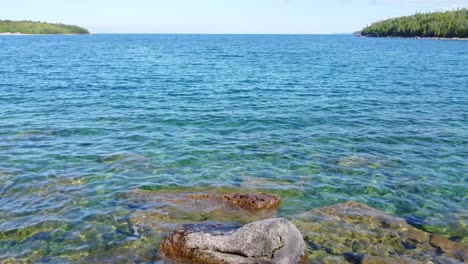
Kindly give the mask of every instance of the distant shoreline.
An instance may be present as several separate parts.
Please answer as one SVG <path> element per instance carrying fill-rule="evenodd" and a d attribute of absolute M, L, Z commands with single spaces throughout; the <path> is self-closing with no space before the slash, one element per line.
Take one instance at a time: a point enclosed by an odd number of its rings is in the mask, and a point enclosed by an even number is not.
<path fill-rule="evenodd" d="M 23 20 L 18 21 L 10 20 L 0 20 L 0 35 L 29 35 L 42 34 L 46 35 L 51 34 L 51 35 L 60 34 L 89 34 L 88 30 L 79 26 L 62 24 L 63 23 L 50 23 L 37 21 Z"/>
<path fill-rule="evenodd" d="M 0 33 L 0 36 L 36 36 L 45 35 L 49 36 L 58 35 L 90 35 L 88 34 L 32 34 L 16 33 Z"/>
<path fill-rule="evenodd" d="M 387 19 L 381 21 L 375 22 L 359 31 L 355 35 L 374 37 L 397 37 L 423 39 L 448 40 L 464 40 L 468 39 L 468 9 L 464 8 L 465 9 L 455 9 L 451 11 L 423 13 L 417 13 L 413 15 Z"/>
<path fill-rule="evenodd" d="M 456 40 L 467 41 L 468 39 L 468 38 L 457 38 L 459 37 L 452 38 L 434 37 L 417 37 L 419 36 L 411 37 L 392 36 L 381 36 L 383 37 L 378 36 L 374 36 L 358 35 L 354 35 L 355 37 L 370 38 L 392 38 L 409 39 L 413 39 L 432 40 Z"/>

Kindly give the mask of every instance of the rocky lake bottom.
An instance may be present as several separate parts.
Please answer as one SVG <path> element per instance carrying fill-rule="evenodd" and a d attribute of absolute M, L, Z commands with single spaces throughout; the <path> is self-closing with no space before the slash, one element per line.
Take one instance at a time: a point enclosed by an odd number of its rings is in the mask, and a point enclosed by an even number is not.
<path fill-rule="evenodd" d="M 183 234 L 200 230 L 208 232 L 207 226 L 221 228 L 218 239 L 230 239 L 252 223 L 272 221 L 289 230 L 298 229 L 306 247 L 305 262 L 317 263 L 466 263 L 468 210 L 467 195 L 468 104 L 466 62 L 468 58 L 468 47 L 464 41 L 436 40 L 355 38 L 351 36 L 197 35 L 98 35 L 84 36 L 10 36 L 0 39 L 0 186 L 0 263 L 181 263 L 180 251 L 171 250 L 169 239 L 177 232 Z"/>

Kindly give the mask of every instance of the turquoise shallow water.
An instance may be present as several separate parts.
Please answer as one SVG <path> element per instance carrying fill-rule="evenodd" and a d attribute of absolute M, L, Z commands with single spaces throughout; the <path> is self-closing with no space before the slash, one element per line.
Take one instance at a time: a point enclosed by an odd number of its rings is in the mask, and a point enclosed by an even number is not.
<path fill-rule="evenodd" d="M 468 42 L 404 39 L 374 39 L 345 36 L 203 35 L 93 35 L 89 36 L 7 36 L 0 39 L 0 257 L 28 256 L 36 261 L 48 262 L 56 258 L 80 253 L 105 251 L 115 244 L 132 238 L 124 231 L 131 208 L 120 194 L 136 188 L 161 189 L 184 187 L 254 189 L 280 194 L 284 199 L 280 214 L 289 217 L 316 207 L 352 200 L 360 201 L 395 215 L 423 221 L 427 230 L 466 242 L 468 159 Z"/>

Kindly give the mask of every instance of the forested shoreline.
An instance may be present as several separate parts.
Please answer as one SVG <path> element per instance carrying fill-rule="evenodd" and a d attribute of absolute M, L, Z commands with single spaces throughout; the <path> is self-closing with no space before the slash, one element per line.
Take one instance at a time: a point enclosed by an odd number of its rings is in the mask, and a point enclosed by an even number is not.
<path fill-rule="evenodd" d="M 385 20 L 373 23 L 369 26 L 366 27 L 357 35 L 369 37 L 410 37 L 433 38 L 468 38 L 468 9 L 458 9 L 453 11 L 426 13 L 419 13 L 411 16 L 407 16 Z"/>
<path fill-rule="evenodd" d="M 86 29 L 78 26 L 43 22 L 25 21 L 0 20 L 0 33 L 9 33 L 32 34 L 89 34 L 89 31 Z"/>

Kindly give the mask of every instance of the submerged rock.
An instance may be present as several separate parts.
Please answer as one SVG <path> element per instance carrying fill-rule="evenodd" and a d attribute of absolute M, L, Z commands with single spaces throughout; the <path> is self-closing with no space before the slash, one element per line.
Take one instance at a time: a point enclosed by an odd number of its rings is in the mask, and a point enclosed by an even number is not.
<path fill-rule="evenodd" d="M 100 250 L 88 255 L 89 256 L 79 258 L 74 260 L 74 263 L 98 263 L 102 264 L 129 263 L 154 263 L 156 260 L 156 254 L 155 250 L 157 246 L 154 242 L 149 239 L 143 238 L 130 238 L 126 240 L 105 250 Z"/>
<path fill-rule="evenodd" d="M 239 207 L 243 209 L 256 211 L 263 210 L 277 209 L 281 203 L 281 196 L 265 193 L 222 193 L 198 191 L 187 192 L 175 191 L 155 191 L 135 190 L 126 195 L 130 202 L 131 203 L 137 206 L 152 208 L 158 208 L 170 206 L 183 207 L 187 207 L 200 206 L 206 208 L 210 208 L 220 206 L 225 207 L 229 206 L 234 207 Z"/>
<path fill-rule="evenodd" d="M 281 197 L 277 195 L 268 194 L 264 193 L 252 194 L 245 194 L 235 193 L 233 194 L 228 194 L 222 195 L 222 199 L 227 202 L 238 207 L 249 210 L 261 210 L 274 208 L 278 208 L 281 203 Z"/>
<path fill-rule="evenodd" d="M 356 202 L 347 202 L 347 203 L 315 209 L 295 217 L 292 221 L 299 229 L 305 237 L 309 250 L 309 259 L 311 263 L 322 263 L 333 257 L 342 257 L 343 263 L 462 263 L 468 259 L 468 248 L 463 244 L 454 242 L 442 237 L 421 231 L 410 225 L 403 219 L 389 215 L 384 212 Z"/>
<path fill-rule="evenodd" d="M 166 234 L 174 230 L 177 225 L 189 222 L 202 222 L 207 221 L 247 223 L 258 220 L 272 217 L 276 215 L 276 209 L 280 206 L 281 199 L 279 196 L 262 193 L 250 194 L 241 194 L 237 193 L 229 194 L 194 192 L 157 192 L 137 190 L 129 194 L 129 200 L 132 205 L 141 209 L 131 214 L 129 221 L 130 227 L 134 234 L 150 233 L 157 234 Z"/>
<path fill-rule="evenodd" d="M 279 205 L 281 200 L 279 196 L 262 193 L 242 194 L 237 193 L 225 194 L 218 192 L 199 192 L 195 191 L 191 192 L 175 191 L 153 191 L 135 190 L 125 195 L 130 205 L 137 208 L 129 217 L 129 229 L 132 234 L 144 238 L 156 245 L 166 236 L 175 230 L 178 226 L 188 223 L 201 223 L 209 221 L 213 221 L 223 223 L 235 223 L 244 224 L 276 216 L 276 210 Z"/>
<path fill-rule="evenodd" d="M 342 167 L 365 168 L 377 169 L 384 167 L 394 167 L 398 165 L 398 163 L 396 160 L 383 157 L 366 154 L 356 154 L 351 156 L 341 157 L 338 161 L 338 165 Z"/>
<path fill-rule="evenodd" d="M 102 163 L 115 163 L 123 161 L 129 162 L 134 161 L 148 161 L 148 159 L 140 155 L 134 153 L 126 152 L 117 152 L 119 153 L 114 153 L 107 156 L 100 157 L 99 160 Z"/>
<path fill-rule="evenodd" d="M 426 218 L 424 220 L 419 228 L 427 232 L 441 234 L 447 236 L 451 236 L 450 239 L 468 245 L 468 210 L 461 209 L 443 214 L 436 214 Z"/>
<path fill-rule="evenodd" d="M 391 216 L 381 211 L 356 202 L 349 202 L 342 204 L 320 208 L 295 216 L 292 221 L 306 238 L 310 263 L 462 263 L 468 259 L 466 245 L 422 231 L 408 224 L 406 220 Z M 195 255 L 184 255 L 179 251 L 172 252 L 167 246 L 178 242 L 186 244 L 186 240 L 176 240 L 191 233 L 205 233 L 215 237 L 232 235 L 240 225 L 205 226 L 207 222 L 246 224 L 276 216 L 276 210 L 280 202 L 279 196 L 259 193 L 248 194 L 198 191 L 187 192 L 179 191 L 149 191 L 137 190 L 128 193 L 126 197 L 133 208 L 139 208 L 130 215 L 129 226 L 131 232 L 156 247 L 166 236 L 182 225 L 177 231 L 171 234 L 163 243 L 166 255 L 181 258 L 199 258 Z M 187 223 L 203 223 L 201 224 L 183 225 Z"/>
<path fill-rule="evenodd" d="M 161 245 L 161 251 L 167 257 L 178 259 L 190 260 L 196 263 L 221 263 L 225 264 L 250 263 L 267 263 L 290 264 L 300 263 L 305 253 L 305 245 L 302 237 L 298 229 L 291 223 L 285 219 L 279 218 L 277 219 L 269 219 L 251 223 L 237 229 L 236 226 L 219 224 L 193 224 L 183 225 L 166 238 Z"/>

